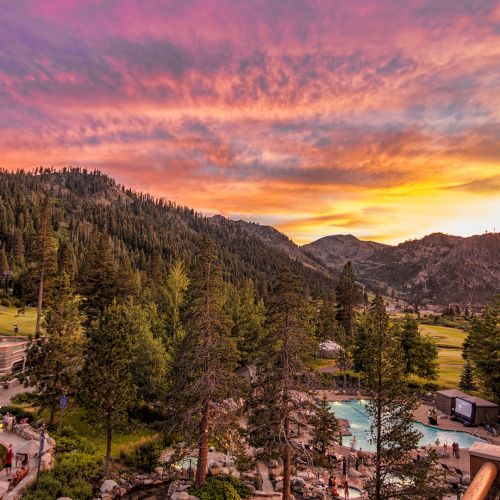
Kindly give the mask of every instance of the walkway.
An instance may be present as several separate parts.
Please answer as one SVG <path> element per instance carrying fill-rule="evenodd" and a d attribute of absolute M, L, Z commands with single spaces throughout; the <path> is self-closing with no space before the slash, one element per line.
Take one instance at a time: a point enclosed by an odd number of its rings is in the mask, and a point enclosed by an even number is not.
<path fill-rule="evenodd" d="M 33 388 L 30 387 L 26 388 L 16 380 L 16 381 L 10 383 L 9 389 L 4 389 L 0 384 L 0 406 L 5 406 L 10 404 L 12 397 L 20 393 L 27 392 L 32 392 Z"/>

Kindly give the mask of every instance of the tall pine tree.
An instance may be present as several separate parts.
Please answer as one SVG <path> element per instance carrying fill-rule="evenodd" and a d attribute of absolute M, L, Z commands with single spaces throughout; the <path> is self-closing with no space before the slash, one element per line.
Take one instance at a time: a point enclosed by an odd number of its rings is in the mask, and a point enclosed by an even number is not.
<path fill-rule="evenodd" d="M 421 434 L 413 427 L 414 419 L 413 413 L 418 403 L 416 398 L 403 391 L 405 384 L 404 364 L 400 344 L 390 324 L 382 297 L 377 296 L 368 311 L 365 333 L 365 349 L 367 353 L 363 367 L 366 381 L 371 393 L 367 409 L 371 422 L 371 439 L 375 447 L 374 472 L 365 485 L 370 499 L 379 500 L 398 498 L 411 498 L 417 500 L 429 500 L 442 498 L 442 492 L 432 480 L 430 473 L 432 461 L 424 463 L 413 463 L 411 452 L 418 447 Z"/>
<path fill-rule="evenodd" d="M 22 376 L 25 382 L 36 387 L 36 393 L 42 406 L 50 409 L 49 425 L 53 425 L 58 399 L 64 393 L 72 394 L 75 390 L 77 368 L 81 363 L 82 337 L 80 329 L 80 321 L 79 302 L 69 277 L 64 270 L 54 281 L 51 291 L 46 295 L 47 307 L 44 318 L 45 335 L 33 341 L 27 350 L 26 363 L 26 369 Z"/>
<path fill-rule="evenodd" d="M 230 337 L 231 323 L 224 306 L 225 294 L 225 286 L 213 241 L 204 235 L 199 243 L 198 254 L 191 271 L 184 322 L 187 331 L 177 344 L 174 353 L 170 376 L 171 380 L 170 391 L 167 401 L 167 411 L 169 415 L 169 427 L 171 432 L 180 432 L 189 443 L 198 445 L 198 458 L 196 480 L 198 486 L 204 484 L 207 470 L 209 440 L 220 431 L 220 425 L 228 425 L 232 419 L 230 414 L 220 417 L 225 402 L 237 393 L 239 381 L 234 372 L 237 366 L 237 353 L 235 343 Z"/>
<path fill-rule="evenodd" d="M 350 261 L 345 264 L 337 286 L 337 320 L 341 323 L 348 338 L 353 339 L 355 332 L 355 321 L 356 313 L 355 309 L 361 300 L 361 292 L 355 281 L 354 275 L 351 262 Z"/>
<path fill-rule="evenodd" d="M 261 449 L 265 457 L 281 457 L 284 469 L 283 476 L 283 499 L 290 500 L 290 489 L 292 460 L 298 454 L 302 454 L 303 450 L 293 442 L 292 436 L 297 427 L 304 424 L 308 417 L 308 404 L 299 393 L 308 391 L 306 381 L 310 372 L 307 363 L 314 353 L 313 332 L 310 331 L 310 312 L 302 292 L 299 279 L 285 268 L 280 275 L 272 296 L 268 314 L 267 333 L 263 340 L 261 352 L 257 362 L 257 375 L 252 396 L 248 403 L 248 430 L 250 443 L 256 448 Z"/>
<path fill-rule="evenodd" d="M 38 288 L 37 311 L 35 334 L 38 336 L 40 332 L 44 294 L 44 290 L 47 283 L 52 276 L 56 269 L 56 259 L 54 234 L 52 224 L 52 202 L 49 196 L 46 196 L 40 211 L 40 215 L 37 228 L 34 252 L 35 265 L 38 277 Z"/>
<path fill-rule="evenodd" d="M 80 400 L 91 416 L 104 425 L 106 432 L 105 474 L 107 474 L 111 450 L 113 432 L 116 428 L 126 417 L 126 412 L 133 405 L 136 388 L 133 382 L 131 368 L 133 345 L 130 333 L 131 329 L 126 307 L 114 302 L 102 312 L 87 330 L 87 341 L 84 353 L 84 361 L 80 377 Z"/>

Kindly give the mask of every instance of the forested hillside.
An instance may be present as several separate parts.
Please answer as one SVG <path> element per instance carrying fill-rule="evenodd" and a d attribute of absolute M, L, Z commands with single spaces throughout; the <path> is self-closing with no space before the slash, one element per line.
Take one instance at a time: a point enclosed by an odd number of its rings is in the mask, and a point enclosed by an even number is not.
<path fill-rule="evenodd" d="M 321 270 L 308 268 L 282 251 L 265 245 L 260 238 L 249 233 L 235 224 L 219 224 L 187 207 L 178 206 L 175 202 L 155 199 L 147 194 L 137 193 L 116 184 L 114 180 L 102 173 L 76 169 L 57 171 L 50 169 L 38 169 L 34 172 L 0 172 L 0 273 L 5 285 L 13 286 L 15 297 L 28 303 L 36 302 L 36 281 L 33 270 L 36 263 L 36 229 L 42 205 L 48 194 L 53 200 L 52 220 L 59 245 L 65 241 L 70 243 L 74 251 L 76 268 L 81 268 L 91 241 L 101 233 L 109 234 L 115 258 L 141 272 L 141 279 L 145 280 L 159 268 L 166 268 L 179 258 L 189 265 L 195 243 L 203 233 L 213 237 L 221 263 L 228 274 L 227 279 L 238 285 L 248 278 L 254 280 L 258 295 L 266 298 L 278 270 L 285 264 L 301 277 L 311 295 L 316 298 L 326 295 L 333 286 L 331 277 Z"/>

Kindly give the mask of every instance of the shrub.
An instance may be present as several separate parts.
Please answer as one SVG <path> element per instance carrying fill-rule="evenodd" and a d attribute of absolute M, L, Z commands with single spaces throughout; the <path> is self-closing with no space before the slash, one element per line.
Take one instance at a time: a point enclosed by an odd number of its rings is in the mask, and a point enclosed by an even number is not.
<path fill-rule="evenodd" d="M 120 452 L 120 457 L 127 465 L 136 467 L 148 472 L 150 472 L 158 465 L 160 456 L 163 449 L 162 443 L 157 441 L 147 441 L 136 446 L 130 454 L 123 451 Z"/>
<path fill-rule="evenodd" d="M 24 410 L 24 409 L 17 406 L 11 405 L 6 405 L 8 406 L 4 406 L 0 407 L 0 414 L 4 415 L 4 414 L 8 412 L 16 416 L 17 420 L 18 421 L 23 418 L 27 418 L 30 422 L 33 418 L 33 414 Z"/>
<path fill-rule="evenodd" d="M 54 499 L 60 496 L 62 489 L 62 482 L 55 478 L 51 472 L 41 472 L 39 480 L 38 489 L 35 489 L 35 484 L 32 485 L 23 496 L 23 500 L 41 500 Z"/>
<path fill-rule="evenodd" d="M 53 475 L 64 483 L 68 483 L 76 479 L 82 479 L 91 480 L 96 478 L 102 473 L 103 467 L 103 461 L 102 457 L 88 453 L 80 452 L 75 452 L 62 455 L 58 459 L 53 470 Z"/>
<path fill-rule="evenodd" d="M 70 452 L 77 451 L 83 452 L 89 454 L 95 454 L 96 450 L 95 446 L 88 440 L 79 436 L 72 437 L 62 436 L 57 439 L 56 446 L 57 452 L 61 454 Z"/>
<path fill-rule="evenodd" d="M 201 500 L 240 500 L 241 497 L 233 485 L 228 480 L 227 482 L 221 479 L 216 479 L 217 476 L 209 478 L 201 488 L 190 488 L 188 493 L 197 497 Z M 224 476 L 226 479 L 228 476 Z"/>
<path fill-rule="evenodd" d="M 83 479 L 75 479 L 68 484 L 63 486 L 62 491 L 62 496 L 71 498 L 73 500 L 87 500 L 93 498 L 92 486 Z"/>
<path fill-rule="evenodd" d="M 2 306 L 9 307 L 11 306 L 11 304 L 10 300 L 6 298 L 2 298 L 1 300 L 0 298 L 0 303 Z"/>
<path fill-rule="evenodd" d="M 250 497 L 252 493 L 250 489 L 244 482 L 237 478 L 229 475 L 217 475 L 212 478 L 213 480 L 218 481 L 222 481 L 227 484 L 231 484 L 240 496 L 242 498 L 246 498 Z"/>
<path fill-rule="evenodd" d="M 35 393 L 27 392 L 22 392 L 24 393 L 19 393 L 14 395 L 11 399 L 11 402 L 17 405 L 34 405 L 38 404 L 38 398 Z"/>

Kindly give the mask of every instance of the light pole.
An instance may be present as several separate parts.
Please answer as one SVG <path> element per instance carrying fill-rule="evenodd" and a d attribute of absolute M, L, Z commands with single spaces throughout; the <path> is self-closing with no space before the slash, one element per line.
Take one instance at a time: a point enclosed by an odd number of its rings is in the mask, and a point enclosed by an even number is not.
<path fill-rule="evenodd" d="M 45 441 L 45 424 L 42 424 L 40 440 L 40 445 L 38 455 L 39 462 L 38 463 L 36 482 L 35 488 L 38 489 L 39 478 L 40 474 L 41 467 L 41 463 L 43 452 Z"/>

